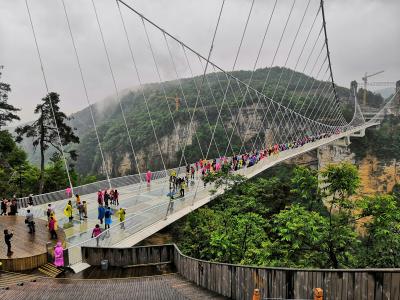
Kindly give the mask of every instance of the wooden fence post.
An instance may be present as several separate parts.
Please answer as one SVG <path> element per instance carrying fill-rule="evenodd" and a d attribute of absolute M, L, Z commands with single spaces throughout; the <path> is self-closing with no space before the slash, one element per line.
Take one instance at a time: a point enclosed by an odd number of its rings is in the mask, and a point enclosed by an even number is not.
<path fill-rule="evenodd" d="M 315 288 L 314 291 L 314 300 L 323 300 L 323 289 L 319 288 Z"/>

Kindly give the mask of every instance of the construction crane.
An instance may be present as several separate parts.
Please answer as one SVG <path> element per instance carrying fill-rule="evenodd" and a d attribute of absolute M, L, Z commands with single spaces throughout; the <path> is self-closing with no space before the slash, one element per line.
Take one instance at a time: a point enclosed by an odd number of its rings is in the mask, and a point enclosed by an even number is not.
<path fill-rule="evenodd" d="M 166 99 L 171 99 L 175 100 L 175 111 L 179 111 L 180 105 L 180 101 L 181 99 L 177 96 L 173 97 L 166 97 Z"/>
<path fill-rule="evenodd" d="M 384 72 L 385 71 L 381 71 L 374 73 L 370 75 L 369 76 L 366 72 L 363 78 L 362 76 L 362 79 L 364 83 L 364 88 L 363 103 L 365 107 L 367 104 L 367 92 L 368 78 L 375 76 Z"/>

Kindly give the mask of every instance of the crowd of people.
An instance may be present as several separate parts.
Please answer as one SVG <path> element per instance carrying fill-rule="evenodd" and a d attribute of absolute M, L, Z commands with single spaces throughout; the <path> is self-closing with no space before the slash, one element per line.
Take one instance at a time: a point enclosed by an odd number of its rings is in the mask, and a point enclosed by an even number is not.
<path fill-rule="evenodd" d="M 3 198 L 1 202 L 1 213 L 0 215 L 8 215 L 10 216 L 19 214 L 18 213 L 18 208 L 17 201 L 16 197 L 12 197 L 14 198 L 12 199 Z"/>

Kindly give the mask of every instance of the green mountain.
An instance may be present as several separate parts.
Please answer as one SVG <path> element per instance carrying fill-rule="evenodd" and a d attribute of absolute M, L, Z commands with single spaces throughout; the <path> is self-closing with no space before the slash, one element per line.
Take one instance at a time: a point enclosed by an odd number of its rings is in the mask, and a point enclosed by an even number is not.
<path fill-rule="evenodd" d="M 143 90 L 147 100 L 148 110 L 142 93 L 139 89 L 125 91 L 120 99 L 125 115 L 137 161 L 134 159 L 119 105 L 114 96 L 93 105 L 94 116 L 107 167 L 113 177 L 137 172 L 138 168 L 142 173 L 146 169 L 157 170 L 163 168 L 159 148 L 160 146 L 166 167 L 175 166 L 185 161 L 181 159 L 182 147 L 186 142 L 185 159 L 190 162 L 204 156 L 211 140 L 212 130 L 208 124 L 215 124 L 218 116 L 218 109 L 222 103 L 228 80 L 224 73 L 210 73 L 202 83 L 202 76 L 167 82 L 146 84 Z M 248 148 L 255 141 L 265 141 L 275 129 L 266 130 L 264 135 L 257 136 L 258 129 L 266 123 L 266 119 L 262 124 L 264 112 L 268 107 L 268 103 L 261 101 L 263 109 L 254 109 L 258 99 L 253 89 L 246 92 L 246 86 L 232 80 L 227 93 L 221 116 L 216 129 L 215 140 L 212 144 L 208 157 L 214 157 L 224 152 L 228 145 L 225 133 L 231 134 L 240 103 L 243 101 L 243 113 L 238 123 L 239 130 L 233 134 L 231 150 L 238 151 L 242 145 L 242 140 Z M 259 69 L 254 72 L 251 84 L 252 88 L 261 91 L 269 71 L 269 80 L 264 90 L 265 95 L 298 110 L 303 107 L 301 113 L 305 113 L 307 107 L 312 107 L 317 98 L 312 96 L 316 93 L 321 93 L 330 86 L 330 82 L 320 82 L 301 73 L 278 67 L 270 69 Z M 76 129 L 81 141 L 77 148 L 79 157 L 74 166 L 80 175 L 102 174 L 102 161 L 89 108 L 86 108 L 72 115 L 71 125 Z M 243 82 L 249 82 L 252 71 L 236 71 L 231 74 Z M 338 91 L 341 97 L 348 99 L 349 89 L 339 87 Z M 181 98 L 179 110 L 175 110 L 175 95 Z M 158 146 L 154 137 L 153 126 L 159 142 Z M 188 127 L 193 113 L 193 120 L 191 128 Z M 272 115 L 268 115 L 267 121 L 272 122 Z M 201 97 L 197 98 L 198 92 L 201 88 Z M 149 110 L 153 124 L 149 119 Z M 199 149 L 200 143 L 203 153 Z"/>

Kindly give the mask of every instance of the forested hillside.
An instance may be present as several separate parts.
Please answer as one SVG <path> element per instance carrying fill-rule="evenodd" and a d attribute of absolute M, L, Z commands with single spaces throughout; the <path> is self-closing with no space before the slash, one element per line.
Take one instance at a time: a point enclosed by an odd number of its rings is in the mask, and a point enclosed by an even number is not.
<path fill-rule="evenodd" d="M 201 84 L 201 77 L 189 78 L 181 80 L 182 91 L 178 81 L 165 82 L 161 84 L 147 84 L 144 90 L 148 103 L 155 131 L 160 142 L 167 167 L 179 164 L 180 158 L 180 151 L 178 137 L 183 140 L 187 139 L 188 146 L 185 152 L 187 161 L 197 159 L 201 156 L 198 147 L 199 142 L 205 149 L 210 141 L 211 131 L 206 118 L 211 124 L 215 124 L 217 117 L 217 109 L 222 103 L 228 80 L 225 74 L 219 73 L 208 74 L 203 86 L 196 110 L 194 110 L 198 93 L 197 89 Z M 136 173 L 137 169 L 132 153 L 120 108 L 116 100 L 110 97 L 104 102 L 94 105 L 95 119 L 106 160 L 107 166 L 112 176 Z M 295 73 L 289 84 L 292 70 L 275 67 L 271 69 L 259 69 L 254 73 L 251 86 L 261 91 L 268 72 L 270 71 L 269 82 L 264 91 L 266 95 L 284 103 L 298 110 L 303 106 L 302 113 L 306 113 L 306 108 L 312 105 L 316 98 L 312 97 L 319 86 L 319 92 L 331 84 L 327 82 L 321 83 L 300 73 Z M 126 91 L 121 98 L 122 105 L 133 144 L 138 160 L 139 168 L 142 172 L 145 168 L 158 169 L 162 168 L 161 160 L 142 93 L 136 90 Z M 72 115 L 72 124 L 76 129 L 81 141 L 77 148 L 78 158 L 75 167 L 78 173 L 82 175 L 97 174 L 101 173 L 101 158 L 89 110 L 87 108 Z M 221 118 L 230 134 L 234 120 L 230 114 L 236 115 L 239 104 L 242 100 L 245 87 L 233 81 L 227 93 Z M 262 118 L 254 110 L 257 99 L 256 94 L 250 90 L 244 102 L 244 117 L 240 122 L 244 123 L 250 119 Z M 217 155 L 217 149 L 225 149 L 227 145 L 223 125 L 219 122 L 216 131 L 215 141 L 217 145 L 213 144 L 210 150 L 210 157 Z M 237 71 L 232 74 L 244 82 L 249 82 L 251 71 Z M 171 99 L 166 100 L 164 96 L 163 87 L 167 96 L 173 98 L 177 95 L 181 98 L 179 111 L 175 111 L 175 101 Z M 196 129 L 197 136 L 189 135 L 190 112 L 195 114 L 192 129 Z M 241 136 L 247 143 L 253 143 L 255 129 L 247 136 Z M 338 93 L 346 99 L 349 95 L 349 90 L 345 88 L 339 88 Z M 233 149 L 241 147 L 240 139 L 233 135 Z M 282 72 L 282 77 L 275 92 L 275 87 Z M 175 124 L 172 122 L 171 113 Z M 265 106 L 266 102 L 260 102 Z M 288 89 L 285 95 L 286 86 Z M 243 128 L 244 124 L 239 123 Z"/>

